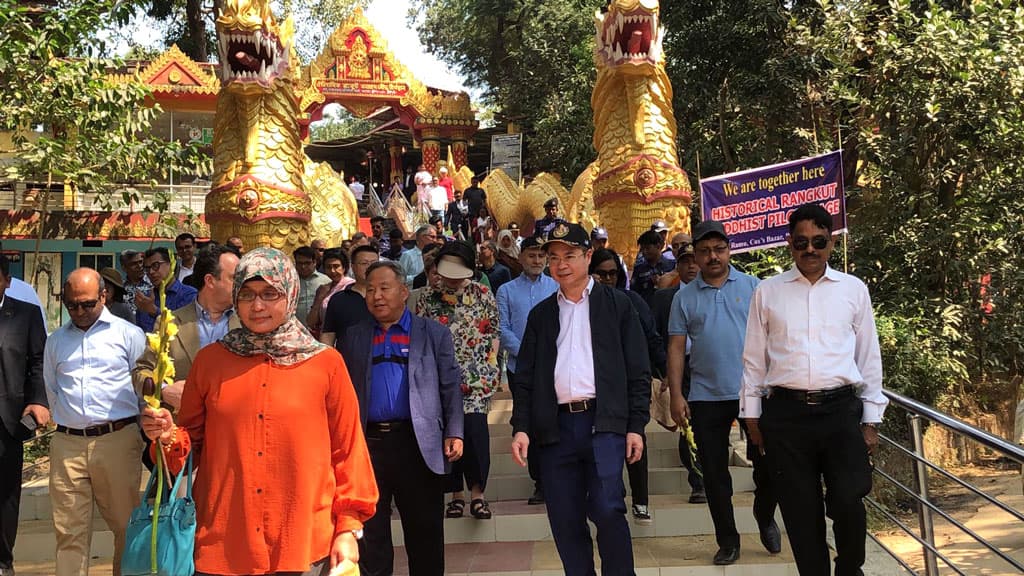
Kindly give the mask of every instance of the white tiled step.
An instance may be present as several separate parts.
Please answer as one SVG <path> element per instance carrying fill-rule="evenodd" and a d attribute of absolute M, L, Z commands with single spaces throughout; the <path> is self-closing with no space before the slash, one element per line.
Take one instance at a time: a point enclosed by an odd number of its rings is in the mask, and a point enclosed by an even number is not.
<path fill-rule="evenodd" d="M 492 542 L 516 542 L 550 540 L 551 536 L 544 505 L 530 506 L 521 501 L 511 502 L 491 501 L 493 517 L 489 520 L 477 520 L 469 515 L 468 506 L 464 518 L 445 520 L 445 543 Z M 683 495 L 650 496 L 651 525 L 636 525 L 628 514 L 633 538 L 681 536 L 694 536 L 713 533 L 713 527 L 706 504 L 688 504 Z M 15 557 L 20 562 L 43 562 L 53 560 L 55 542 L 51 520 L 24 520 L 20 522 Z M 737 528 L 741 534 L 757 534 L 757 526 L 752 516 L 752 494 L 738 494 L 733 497 Z M 98 514 L 94 521 L 92 556 L 109 558 L 113 553 L 113 538 Z M 395 546 L 404 545 L 401 525 L 396 516 L 392 521 L 392 530 Z M 777 514 L 777 520 L 782 527 L 782 519 Z"/>

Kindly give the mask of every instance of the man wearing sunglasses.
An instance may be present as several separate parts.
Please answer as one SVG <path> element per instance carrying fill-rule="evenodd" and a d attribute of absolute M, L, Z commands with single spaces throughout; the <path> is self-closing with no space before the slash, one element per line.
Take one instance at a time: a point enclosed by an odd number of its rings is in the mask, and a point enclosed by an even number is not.
<path fill-rule="evenodd" d="M 105 306 L 103 279 L 94 269 L 80 268 L 71 273 L 64 284 L 62 297 L 71 320 L 53 333 L 44 348 L 43 375 L 46 393 L 56 431 L 51 441 L 49 486 L 57 547 L 55 573 L 59 576 L 88 575 L 93 509 L 95 504 L 114 535 L 114 573 L 119 575 L 126 528 L 132 510 L 139 501 L 142 441 L 137 424 L 139 400 L 132 385 L 131 370 L 145 348 L 145 336 L 138 327 L 112 314 Z"/>
<path fill-rule="evenodd" d="M 707 501 L 714 525 L 718 550 L 713 559 L 715 565 L 735 564 L 740 555 L 740 540 L 732 504 L 732 480 L 728 468 L 731 451 L 730 436 L 733 424 L 739 416 L 739 396 L 742 374 L 742 358 L 750 300 L 758 283 L 757 279 L 739 271 L 730 264 L 730 245 L 722 222 L 704 221 L 695 227 L 693 237 L 695 259 L 700 271 L 696 278 L 677 292 L 672 303 L 669 324 L 668 378 L 673 420 L 682 427 L 692 423 Z M 776 501 L 758 451 L 751 446 L 746 453 L 753 463 L 755 488 L 753 511 L 763 545 L 772 555 L 781 551 L 781 536 L 774 518 Z M 682 383 L 688 357 L 691 372 L 688 398 L 682 396 Z M 690 354 L 686 356 L 687 338 L 690 342 Z"/>
<path fill-rule="evenodd" d="M 752 300 L 745 344 L 741 412 L 746 421 L 752 442 L 759 445 L 778 489 L 779 502 L 798 570 L 801 574 L 830 575 L 832 571 L 826 537 L 825 506 L 832 521 L 836 547 L 835 572 L 837 576 L 859 575 L 865 558 L 866 516 L 862 498 L 871 490 L 872 476 L 870 457 L 878 442 L 877 426 L 888 402 L 882 392 L 882 363 L 870 297 L 864 282 L 827 266 L 833 246 L 833 216 L 818 204 L 807 204 L 796 209 L 790 216 L 788 241 L 795 267 L 760 284 Z M 822 478 L 828 495 L 822 495 Z"/>
<path fill-rule="evenodd" d="M 159 286 L 172 272 L 170 264 L 170 255 L 168 249 L 164 247 L 155 247 L 147 250 L 144 255 L 144 269 L 153 287 Z M 149 293 L 138 292 L 134 298 L 138 309 L 136 317 L 136 324 L 146 332 L 153 331 L 156 319 L 161 311 L 155 288 Z M 198 291 L 194 288 L 184 284 L 176 278 L 165 288 L 166 297 L 166 306 L 172 311 L 193 302 L 196 298 Z"/>

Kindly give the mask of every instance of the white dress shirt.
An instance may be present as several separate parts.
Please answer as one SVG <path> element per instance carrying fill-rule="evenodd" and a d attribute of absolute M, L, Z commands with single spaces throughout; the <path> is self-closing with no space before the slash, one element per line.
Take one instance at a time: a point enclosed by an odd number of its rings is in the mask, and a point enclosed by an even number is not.
<path fill-rule="evenodd" d="M 46 314 L 42 304 L 34 288 L 29 284 L 17 278 L 11 277 L 7 288 L 5 294 L 17 300 L 38 306 L 42 315 L 44 327 L 47 326 Z"/>
<path fill-rule="evenodd" d="M 566 297 L 560 288 L 557 293 L 560 329 L 556 340 L 557 350 L 554 377 L 556 397 L 559 404 L 596 397 L 593 351 L 590 317 L 590 304 L 589 297 L 595 281 L 590 279 L 579 302 L 573 302 Z"/>
<path fill-rule="evenodd" d="M 70 321 L 55 331 L 46 341 L 44 352 L 44 380 L 47 397 L 54 422 L 70 428 L 81 429 L 139 415 L 139 402 L 131 379 L 131 370 L 145 350 L 146 337 L 140 328 L 114 315 L 104 307 L 98 320 L 87 330 L 83 331 Z"/>
<path fill-rule="evenodd" d="M 748 319 L 743 359 L 744 367 L 741 392 L 740 417 L 759 418 L 761 413 L 761 401 L 771 386 L 807 391 L 831 389 L 853 384 L 864 405 L 862 423 L 880 423 L 888 401 L 882 392 L 883 375 L 879 343 L 869 293 L 863 281 L 827 267 L 824 276 L 813 285 L 795 268 L 761 283 L 753 296 Z"/>

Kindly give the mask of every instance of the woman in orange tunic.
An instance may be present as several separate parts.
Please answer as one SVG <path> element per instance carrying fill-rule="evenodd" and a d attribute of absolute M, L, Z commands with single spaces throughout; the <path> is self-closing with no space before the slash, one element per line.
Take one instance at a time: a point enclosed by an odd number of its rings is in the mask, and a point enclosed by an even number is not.
<path fill-rule="evenodd" d="M 176 427 L 167 410 L 144 409 L 142 423 L 147 436 L 160 442 L 172 472 L 181 468 L 190 449 L 198 466 L 194 486 L 197 515 L 195 558 L 197 575 L 250 575 L 283 574 L 324 575 L 345 559 L 358 563 L 358 544 L 363 522 L 373 516 L 378 496 L 372 466 L 361 428 L 356 396 L 340 353 L 317 342 L 295 317 L 300 280 L 290 259 L 278 250 L 262 248 L 248 252 L 239 262 L 234 280 L 234 304 L 242 326 L 198 353 L 186 381 Z"/>

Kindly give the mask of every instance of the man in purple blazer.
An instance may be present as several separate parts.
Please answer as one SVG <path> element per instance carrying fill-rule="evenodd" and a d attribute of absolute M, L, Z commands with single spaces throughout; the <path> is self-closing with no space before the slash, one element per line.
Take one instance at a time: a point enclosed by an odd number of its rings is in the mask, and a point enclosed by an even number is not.
<path fill-rule="evenodd" d="M 399 508 L 411 576 L 441 576 L 444 572 L 444 538 L 443 533 L 444 475 L 450 471 L 450 463 L 462 457 L 463 443 L 462 374 L 456 362 L 450 331 L 439 323 L 412 315 L 405 305 L 408 295 L 403 272 L 399 264 L 389 261 L 378 261 L 367 270 L 366 303 L 373 318 L 351 327 L 346 331 L 339 348 L 345 359 L 360 405 L 360 411 L 380 496 L 375 516 L 366 523 L 360 551 L 360 570 L 367 576 L 391 576 L 394 558 L 390 526 L 392 496 Z"/>

